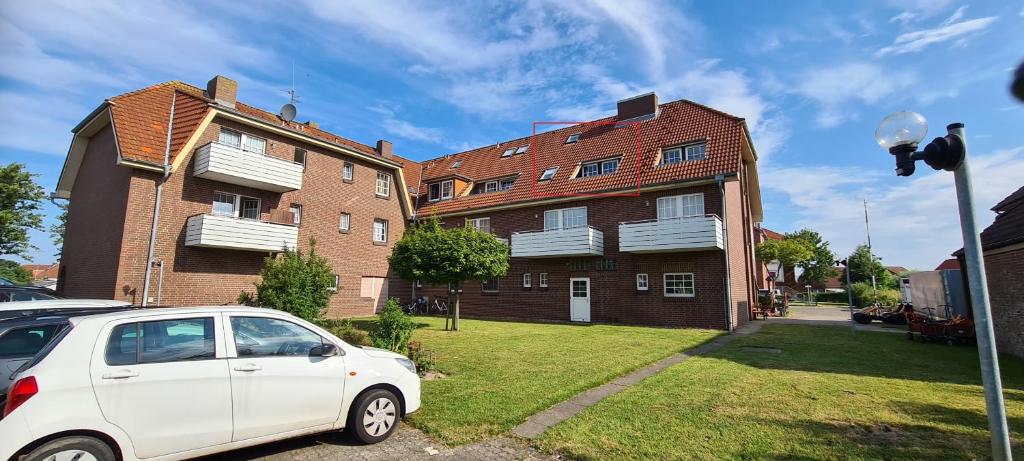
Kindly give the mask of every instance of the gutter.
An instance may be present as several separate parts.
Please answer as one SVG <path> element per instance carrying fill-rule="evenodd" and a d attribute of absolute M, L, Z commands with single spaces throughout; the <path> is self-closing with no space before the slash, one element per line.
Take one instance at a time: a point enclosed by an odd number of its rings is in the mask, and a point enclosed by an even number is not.
<path fill-rule="evenodd" d="M 727 202 L 724 187 L 725 175 L 718 175 L 715 178 L 719 188 L 721 198 L 723 237 L 723 251 L 725 274 L 725 303 L 727 327 L 727 331 L 732 332 L 733 328 L 732 295 L 732 286 L 729 253 L 729 244 L 728 225 Z"/>
<path fill-rule="evenodd" d="M 164 163 L 162 177 L 157 181 L 154 205 L 154 209 L 147 255 L 144 280 L 144 285 L 141 306 L 145 308 L 148 304 L 152 267 L 154 262 L 154 254 L 158 228 L 163 185 L 167 180 L 171 171 L 170 157 L 173 123 L 175 111 L 177 90 L 173 90 L 172 101 L 170 112 L 166 142 Z M 162 273 L 162 263 L 161 265 L 161 275 Z"/>

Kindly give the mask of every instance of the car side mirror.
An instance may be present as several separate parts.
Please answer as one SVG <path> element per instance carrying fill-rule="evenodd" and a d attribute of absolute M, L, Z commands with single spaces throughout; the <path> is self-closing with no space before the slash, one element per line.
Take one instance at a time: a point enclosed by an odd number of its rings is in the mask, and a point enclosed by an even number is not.
<path fill-rule="evenodd" d="M 310 351 L 310 356 L 314 356 L 329 357 L 334 356 L 343 355 L 342 351 L 339 347 L 334 344 L 330 343 L 325 343 L 318 346 L 314 346 Z"/>

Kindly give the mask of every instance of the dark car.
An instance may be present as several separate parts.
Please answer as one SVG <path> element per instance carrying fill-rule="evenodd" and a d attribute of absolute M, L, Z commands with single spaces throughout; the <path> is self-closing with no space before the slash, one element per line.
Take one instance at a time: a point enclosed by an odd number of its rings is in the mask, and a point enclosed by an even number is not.
<path fill-rule="evenodd" d="M 0 302 L 31 301 L 37 300 L 62 299 L 62 297 L 58 295 L 52 290 L 46 288 L 29 286 L 0 286 Z"/>

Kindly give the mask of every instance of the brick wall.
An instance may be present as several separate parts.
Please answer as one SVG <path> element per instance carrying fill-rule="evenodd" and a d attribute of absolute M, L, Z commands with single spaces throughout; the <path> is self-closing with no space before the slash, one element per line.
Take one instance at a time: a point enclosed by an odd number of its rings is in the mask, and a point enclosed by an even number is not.
<path fill-rule="evenodd" d="M 341 278 L 341 288 L 332 298 L 328 314 L 334 316 L 366 315 L 375 311 L 374 299 L 360 297 L 360 281 L 363 276 L 384 277 L 388 275 L 387 257 L 393 244 L 404 233 L 405 219 L 398 196 L 404 189 L 393 179 L 390 199 L 376 198 L 375 191 L 377 166 L 226 120 L 215 119 L 200 136 L 196 149 L 218 138 L 221 125 L 267 138 L 267 155 L 292 160 L 296 146 L 307 150 L 302 189 L 282 194 L 193 177 L 194 151 L 186 153 L 187 157 L 164 185 L 158 236 L 154 257 L 164 263 L 163 287 L 160 291 L 160 303 L 167 305 L 232 304 L 242 290 L 252 291 L 267 253 L 184 246 L 186 220 L 192 215 L 211 212 L 214 193 L 218 191 L 259 198 L 261 202 L 261 220 L 280 220 L 293 202 L 303 207 L 299 236 L 299 247 L 308 252 L 310 239 L 316 239 L 316 252 L 327 258 Z M 105 239 L 121 245 L 116 267 L 106 268 L 105 274 L 117 273 L 113 291 L 116 298 L 141 303 L 156 186 L 160 178 L 160 173 L 124 169 L 129 175 L 120 187 L 103 186 L 122 195 L 128 211 L 115 221 L 123 224 L 123 238 L 108 232 Z M 372 243 L 372 222 L 376 218 L 389 220 L 388 245 L 379 246 Z M 115 168 L 112 159 L 97 162 L 99 171 L 81 174 L 78 178 L 101 178 Z M 337 225 L 342 211 L 352 214 L 350 233 L 341 233 Z M 354 182 L 342 182 L 342 168 L 345 161 L 355 164 Z M 157 297 L 158 271 L 153 270 L 149 296 L 155 302 Z M 69 271 L 68 282 L 80 284 L 82 274 Z M 97 145 L 96 151 L 113 150 L 112 145 Z M 69 241 L 66 247 L 78 249 L 80 243 Z M 82 191 L 76 185 L 74 203 Z M 87 154 L 87 160 L 101 156 Z M 69 236 L 77 232 L 69 227 Z"/>
<path fill-rule="evenodd" d="M 646 193 L 639 197 L 616 197 L 596 198 L 555 205 L 539 206 L 447 218 L 442 223 L 447 227 L 464 225 L 466 218 L 491 217 L 491 230 L 499 237 L 509 238 L 512 232 L 543 229 L 543 211 L 552 209 L 588 206 L 588 224 L 604 232 L 605 258 L 615 260 L 618 269 L 611 271 L 598 270 L 596 266 L 601 257 L 577 258 L 512 258 L 509 274 L 500 280 L 498 293 L 483 293 L 479 282 L 467 282 L 464 287 L 461 310 L 462 315 L 474 317 L 509 318 L 569 321 L 569 278 L 588 276 L 591 280 L 591 321 L 598 322 L 674 326 L 689 326 L 722 329 L 726 328 L 724 258 L 722 250 L 651 254 L 619 253 L 618 248 L 618 226 L 620 222 L 656 219 L 656 199 L 663 196 L 704 192 L 705 213 L 721 215 L 721 197 L 716 184 Z M 734 299 L 746 299 L 750 277 L 745 271 L 742 218 L 729 233 L 741 243 L 735 245 Z M 696 296 L 692 298 L 671 298 L 663 296 L 663 274 L 667 272 L 691 272 L 695 274 Z M 412 286 L 408 283 L 393 279 L 391 295 L 401 298 L 404 303 L 412 300 Z M 650 289 L 646 292 L 636 291 L 635 276 L 640 272 L 649 274 Z M 446 288 L 425 286 L 416 291 L 431 298 L 445 294 Z M 522 287 L 523 272 L 532 273 L 532 288 Z M 587 270 L 572 270 L 569 263 L 587 261 Z M 729 202 L 730 214 L 742 215 L 742 206 Z M 548 288 L 539 287 L 540 272 L 548 273 Z M 744 313 L 733 318 L 743 322 L 747 317 Z"/>
<path fill-rule="evenodd" d="M 1024 359 L 1024 248 L 1005 252 L 985 255 L 985 261 L 993 320 L 998 352 L 1013 354 Z"/>

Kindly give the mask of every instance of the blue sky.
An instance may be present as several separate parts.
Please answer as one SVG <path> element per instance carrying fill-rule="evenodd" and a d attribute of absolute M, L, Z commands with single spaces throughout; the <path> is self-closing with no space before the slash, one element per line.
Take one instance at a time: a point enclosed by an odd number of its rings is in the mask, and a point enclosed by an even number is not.
<path fill-rule="evenodd" d="M 106 97 L 175 78 L 201 86 L 216 73 L 239 80 L 239 99 L 272 111 L 286 102 L 294 62 L 300 120 L 315 120 L 328 130 L 371 145 L 376 139 L 392 139 L 399 154 L 420 160 L 528 134 L 534 120 L 586 120 L 612 114 L 616 100 L 654 90 L 663 102 L 686 97 L 747 118 L 759 154 L 766 227 L 785 232 L 808 226 L 821 232 L 837 252 L 846 254 L 865 239 L 861 200 L 868 199 L 874 250 L 888 264 L 929 270 L 961 245 L 952 176 L 921 166 L 912 178 L 895 178 L 893 160 L 873 142 L 874 126 L 889 112 L 907 109 L 922 113 L 930 122 L 929 138 L 944 134 L 945 124 L 962 120 L 967 126 L 981 225 L 989 225 L 993 216 L 987 209 L 1024 183 L 1024 104 L 1012 101 L 1006 89 L 1013 69 L 1024 57 L 1024 2 L 960 2 L 949 0 L 890 0 L 878 2 L 638 2 L 603 0 L 533 2 L 251 2 L 242 7 L 232 2 L 3 2 L 0 13 L 0 163 L 24 162 L 48 191 L 53 191 L 70 139 L 70 129 Z M 56 251 L 45 233 L 33 234 L 35 262 L 49 262 Z"/>

